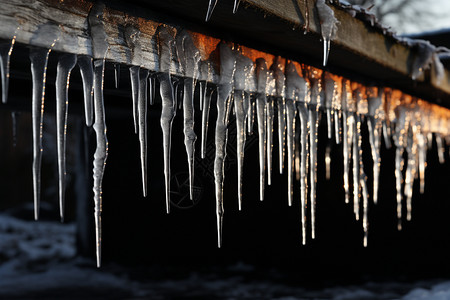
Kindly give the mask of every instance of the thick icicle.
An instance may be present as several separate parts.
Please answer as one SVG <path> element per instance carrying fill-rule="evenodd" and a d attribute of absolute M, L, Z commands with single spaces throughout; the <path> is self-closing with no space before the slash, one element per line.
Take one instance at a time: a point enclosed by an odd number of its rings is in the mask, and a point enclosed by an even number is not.
<path fill-rule="evenodd" d="M 51 49 L 35 48 L 30 49 L 31 70 L 32 74 L 32 123 L 33 145 L 33 163 L 32 167 L 33 173 L 33 183 L 34 205 L 34 217 L 36 221 L 39 217 L 40 195 L 41 171 L 42 152 L 43 150 L 42 144 L 43 126 L 44 102 L 45 92 L 45 88 L 47 65 L 48 59 Z"/>
<path fill-rule="evenodd" d="M 206 85 L 206 92 L 203 103 L 202 116 L 202 130 L 201 151 L 201 155 L 202 159 L 204 159 L 206 155 L 206 148 L 207 136 L 209 121 L 209 116 L 210 106 L 212 95 L 216 89 L 212 88 L 208 88 Z"/>
<path fill-rule="evenodd" d="M 306 203 L 307 193 L 307 176 L 306 176 L 308 149 L 307 141 L 308 129 L 308 111 L 305 102 L 299 102 L 297 106 L 299 116 L 300 116 L 301 133 L 300 134 L 301 151 L 300 166 L 300 185 L 301 203 L 302 241 L 302 245 L 306 244 L 306 209 L 307 201 Z"/>
<path fill-rule="evenodd" d="M 227 132 L 228 118 L 230 103 L 231 99 L 230 95 L 232 88 L 232 83 L 234 75 L 236 62 L 235 53 L 224 43 L 220 43 L 220 80 L 217 89 L 217 116 L 215 134 L 215 142 L 216 148 L 215 152 L 214 169 L 215 184 L 216 206 L 217 227 L 218 247 L 220 248 L 222 244 L 222 233 L 224 209 L 223 202 L 224 163 L 226 156 Z"/>
<path fill-rule="evenodd" d="M 129 69 L 130 73 L 130 77 L 132 94 L 133 116 L 135 133 L 136 135 L 138 132 L 138 109 L 139 87 L 140 79 L 139 75 L 140 67 L 138 66 L 131 66 Z"/>
<path fill-rule="evenodd" d="M 80 69 L 83 85 L 84 102 L 84 106 L 85 118 L 86 126 L 90 127 L 93 123 L 93 86 L 94 74 L 93 70 L 92 57 L 83 55 L 79 55 L 77 58 L 77 62 Z"/>
<path fill-rule="evenodd" d="M 205 20 L 207 22 L 209 21 L 212 15 L 214 9 L 218 1 L 219 0 L 209 0 L 208 8 Z"/>
<path fill-rule="evenodd" d="M 323 66 L 326 66 L 327 64 L 330 48 L 330 41 L 334 39 L 337 31 L 337 26 L 339 22 L 336 18 L 333 11 L 325 2 L 325 0 L 316 0 L 316 6 L 320 20 L 321 32 L 322 37 L 324 45 L 323 52 L 324 52 L 323 59 Z"/>
<path fill-rule="evenodd" d="M 262 58 L 258 58 L 256 61 L 257 91 L 256 103 L 257 113 L 258 130 L 259 146 L 259 174 L 260 194 L 260 198 L 261 202 L 264 198 L 265 178 L 266 151 L 267 135 L 266 128 L 267 130 L 267 99 L 266 88 L 268 73 L 266 61 Z"/>
<path fill-rule="evenodd" d="M 139 80 L 138 103 L 138 128 L 140 147 L 141 175 L 142 177 L 143 197 L 147 197 L 147 117 L 148 97 L 147 80 L 149 75 L 149 71 L 144 69 L 139 69 Z"/>
<path fill-rule="evenodd" d="M 97 267 L 100 267 L 101 261 L 102 227 L 101 223 L 102 203 L 102 183 L 106 161 L 108 153 L 108 143 L 106 133 L 105 112 L 103 94 L 103 84 L 105 60 L 94 60 L 94 119 L 95 119 L 93 127 L 96 134 L 96 149 L 94 154 L 93 173 L 94 184 L 93 188 L 94 193 L 95 217 L 96 247 Z"/>
<path fill-rule="evenodd" d="M 382 102 L 381 96 L 382 98 L 381 88 L 378 89 L 378 96 L 368 98 L 368 110 L 367 123 L 369 134 L 369 140 L 371 148 L 371 152 L 373 161 L 373 200 L 376 205 L 378 198 L 379 181 L 380 165 L 381 161 L 380 152 L 381 126 L 381 120 L 379 120 L 376 113 L 377 109 L 381 106 Z"/>
<path fill-rule="evenodd" d="M 159 36 L 160 69 L 162 72 L 157 75 L 160 83 L 160 91 L 162 102 L 162 109 L 160 122 L 163 134 L 164 169 L 165 183 L 166 213 L 170 213 L 170 180 L 171 176 L 170 167 L 171 138 L 172 130 L 172 123 L 176 113 L 176 104 L 173 86 L 169 71 L 172 58 L 172 48 L 174 41 L 167 28 L 165 27 L 160 27 Z"/>
<path fill-rule="evenodd" d="M 185 77 L 184 82 L 183 104 L 184 134 L 184 141 L 187 155 L 189 172 L 190 199 L 193 200 L 194 168 L 194 162 L 195 142 L 197 137 L 194 131 L 194 94 L 196 82 L 199 72 L 200 51 L 196 48 L 190 35 L 187 31 L 182 31 L 177 35 L 176 42 L 177 55 Z"/>
<path fill-rule="evenodd" d="M 58 172 L 60 213 L 61 221 L 65 220 L 64 219 L 65 195 L 66 167 L 66 142 L 68 106 L 68 91 L 70 74 L 75 65 L 76 65 L 77 59 L 76 55 L 72 54 L 64 54 L 59 59 L 57 67 L 57 73 L 55 87 L 56 85 L 56 113 L 57 135 Z"/>
<path fill-rule="evenodd" d="M 286 109 L 285 98 L 286 94 L 285 87 L 285 81 L 284 68 L 280 61 L 280 57 L 277 57 L 271 67 L 273 71 L 276 82 L 277 105 L 278 119 L 278 128 L 279 162 L 279 171 L 281 175 L 283 173 L 284 165 L 285 150 L 286 124 Z"/>
<path fill-rule="evenodd" d="M 2 94 L 2 103 L 6 103 L 7 101 L 9 84 L 10 70 L 10 58 L 12 53 L 16 38 L 15 34 L 13 38 L 12 38 L 11 42 L 6 43 L 2 43 L 0 46 L 0 66 L 1 74 Z"/>

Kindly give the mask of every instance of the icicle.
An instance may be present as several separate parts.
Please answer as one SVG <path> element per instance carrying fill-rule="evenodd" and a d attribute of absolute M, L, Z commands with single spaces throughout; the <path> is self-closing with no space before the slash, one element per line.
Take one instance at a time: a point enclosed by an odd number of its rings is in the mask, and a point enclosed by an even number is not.
<path fill-rule="evenodd" d="M 284 68 L 280 61 L 280 57 L 276 57 L 276 58 L 271 68 L 273 70 L 276 83 L 277 104 L 278 120 L 278 127 L 279 161 L 279 170 L 280 174 L 283 174 L 284 164 L 285 150 L 286 118 L 286 113 L 285 98 L 286 94 L 285 87 L 285 81 Z"/>
<path fill-rule="evenodd" d="M 326 147 L 325 156 L 326 175 L 326 179 L 329 180 L 330 180 L 331 170 L 331 144 L 332 143 L 328 142 Z"/>
<path fill-rule="evenodd" d="M 406 117 L 406 108 L 402 106 L 398 106 L 395 111 L 397 122 L 396 121 L 395 138 L 396 153 L 395 158 L 395 171 L 396 183 L 397 197 L 396 195 L 397 203 L 398 231 L 402 229 L 402 188 L 401 190 L 403 180 L 402 173 L 403 162 L 404 140 L 404 136 L 407 130 Z"/>
<path fill-rule="evenodd" d="M 236 0 L 234 1 L 233 14 L 234 14 L 236 13 L 240 4 L 240 0 Z"/>
<path fill-rule="evenodd" d="M 119 88 L 120 78 L 120 64 L 118 63 L 114 63 L 113 66 L 114 66 L 115 80 L 115 88 L 117 89 Z"/>
<path fill-rule="evenodd" d="M 320 100 L 321 87 L 320 80 L 316 78 L 310 78 L 311 90 L 311 96 L 309 106 L 310 138 L 310 162 L 311 166 L 310 171 L 310 185 L 311 217 L 311 221 L 312 239 L 315 239 L 315 222 L 316 200 L 316 193 L 317 171 L 317 152 L 318 130 L 319 120 L 318 115 L 318 111 Z"/>
<path fill-rule="evenodd" d="M 212 15 L 214 9 L 218 1 L 219 0 L 209 0 L 209 3 L 207 12 L 205 20 L 207 22 L 209 21 Z"/>
<path fill-rule="evenodd" d="M 203 106 L 204 98 L 206 94 L 206 88 L 207 82 L 205 82 L 199 81 L 199 107 L 201 112 L 203 110 Z"/>
<path fill-rule="evenodd" d="M 442 138 L 441 134 L 437 133 L 436 132 L 435 136 L 437 148 L 438 156 L 440 164 L 444 164 L 445 162 L 445 146 L 442 140 Z"/>
<path fill-rule="evenodd" d="M 366 179 L 365 174 L 360 180 L 360 185 L 362 189 L 363 205 L 363 222 L 364 238 L 363 243 L 364 247 L 368 247 L 368 233 L 369 229 L 368 212 L 368 199 L 369 195 L 368 195 Z M 361 164 L 361 168 L 363 167 Z"/>
<path fill-rule="evenodd" d="M 95 119 L 93 127 L 96 134 L 96 149 L 94 154 L 93 173 L 94 184 L 93 187 L 94 194 L 95 214 L 96 249 L 97 261 L 97 267 L 100 267 L 101 261 L 101 249 L 102 239 L 101 230 L 102 226 L 101 223 L 102 201 L 102 183 L 106 161 L 108 153 L 108 143 L 106 133 L 105 112 L 103 94 L 103 84 L 105 60 L 94 60 L 94 117 Z"/>
<path fill-rule="evenodd" d="M 226 156 L 227 132 L 227 127 L 229 110 L 231 99 L 230 95 L 232 88 L 232 84 L 236 62 L 236 58 L 234 52 L 224 43 L 220 43 L 220 81 L 217 90 L 217 116 L 215 134 L 215 142 L 216 148 L 214 166 L 215 187 L 216 201 L 217 232 L 218 242 L 218 247 L 220 248 L 222 244 L 222 238 L 223 216 L 224 212 L 223 203 L 224 164 Z"/>
<path fill-rule="evenodd" d="M 83 55 L 79 55 L 77 58 L 77 62 L 80 69 L 83 84 L 84 102 L 85 118 L 86 126 L 90 127 L 93 123 L 93 82 L 94 78 L 92 61 L 92 57 L 87 56 Z"/>
<path fill-rule="evenodd" d="M 383 134 L 384 140 L 386 149 L 390 149 L 392 147 L 391 142 L 391 140 L 390 127 L 387 126 L 387 122 L 385 120 L 382 122 Z"/>
<path fill-rule="evenodd" d="M 258 127 L 259 149 L 259 172 L 260 194 L 260 198 L 261 202 L 264 198 L 265 178 L 266 151 L 267 135 L 266 129 L 267 116 L 267 101 L 266 88 L 268 73 L 266 61 L 262 58 L 258 58 L 256 61 L 257 66 L 256 70 L 257 82 L 257 91 L 258 93 L 256 99 L 257 117 Z"/>
<path fill-rule="evenodd" d="M 139 75 L 140 67 L 138 66 L 132 66 L 129 68 L 130 74 L 131 88 L 132 92 L 133 114 L 135 133 L 136 135 L 138 132 L 138 109 L 139 87 L 140 79 Z"/>
<path fill-rule="evenodd" d="M 59 59 L 57 67 L 57 73 L 55 87 L 56 85 L 56 113 L 57 135 L 58 170 L 59 194 L 60 216 L 62 221 L 64 221 L 65 195 L 66 167 L 66 142 L 68 107 L 68 93 L 70 73 L 75 66 L 77 61 L 76 55 L 72 54 L 64 54 Z"/>
<path fill-rule="evenodd" d="M 18 124 L 17 120 L 20 114 L 20 113 L 16 111 L 12 111 L 11 113 L 12 123 L 12 129 L 13 147 L 15 148 L 17 144 L 17 124 Z"/>
<path fill-rule="evenodd" d="M 414 178 L 415 159 L 416 146 L 413 140 L 413 134 L 412 130 L 408 130 L 408 135 L 406 149 L 408 158 L 407 159 L 407 166 L 405 176 L 405 180 L 404 193 L 406 197 L 407 211 L 407 221 L 411 221 L 412 207 L 412 198 Z"/>
<path fill-rule="evenodd" d="M 165 183 L 166 212 L 170 213 L 170 180 L 171 176 L 170 167 L 171 138 L 172 130 L 172 122 L 176 113 L 176 103 L 172 81 L 170 75 L 170 66 L 172 58 L 172 48 L 174 41 L 167 28 L 165 27 L 160 27 L 159 36 L 160 70 L 162 72 L 157 75 L 160 85 L 160 93 L 162 101 L 162 105 L 161 118 L 160 122 L 163 134 L 164 169 Z"/>
<path fill-rule="evenodd" d="M 328 139 L 332 139 L 332 130 L 333 126 L 332 121 L 332 107 L 333 99 L 335 98 L 337 90 L 337 85 L 336 83 L 328 72 L 324 72 L 322 85 L 323 83 L 324 87 L 325 107 L 326 110 L 327 118 L 327 120 Z"/>
<path fill-rule="evenodd" d="M 376 205 L 378 198 L 379 178 L 381 158 L 380 155 L 380 143 L 381 133 L 380 122 L 376 116 L 376 110 L 381 106 L 382 102 L 381 96 L 382 98 L 381 88 L 378 88 L 378 97 L 368 97 L 368 110 L 367 123 L 369 134 L 369 140 L 371 148 L 371 152 L 373 161 L 373 200 Z"/>
<path fill-rule="evenodd" d="M 201 151 L 201 155 L 202 159 L 204 159 L 206 155 L 206 148 L 207 136 L 209 120 L 209 115 L 211 99 L 213 93 L 214 93 L 215 89 L 211 88 L 208 88 L 206 85 L 205 90 L 206 88 L 206 94 L 204 98 L 203 104 L 202 117 L 202 130 Z"/>
<path fill-rule="evenodd" d="M 266 108 L 267 116 L 267 153 L 268 175 L 268 185 L 271 185 L 272 171 L 272 160 L 273 138 L 273 129 L 274 107 L 274 102 L 272 97 L 270 97 L 267 102 L 267 110 Z"/>
<path fill-rule="evenodd" d="M 295 100 L 291 99 L 286 99 L 286 104 L 287 128 L 287 149 L 288 171 L 288 205 L 292 207 L 293 191 L 293 166 L 295 153 L 294 152 L 295 127 L 296 115 L 296 105 Z"/>
<path fill-rule="evenodd" d="M 337 30 L 337 26 L 339 22 L 336 18 L 332 9 L 327 5 L 326 6 L 325 0 L 316 0 L 316 6 L 320 20 L 321 32 L 322 37 L 324 45 L 323 66 L 326 66 L 327 64 L 330 48 L 330 41 L 334 39 L 336 35 Z"/>
<path fill-rule="evenodd" d="M 344 183 L 345 199 L 345 203 L 349 203 L 349 167 L 351 146 L 352 140 L 352 136 L 349 134 L 352 133 L 353 126 L 352 125 L 353 118 L 348 115 L 347 106 L 347 93 L 346 82 L 344 79 L 342 86 L 342 95 L 341 102 L 342 100 L 343 130 L 342 128 L 343 134 L 343 152 L 344 174 Z"/>
<path fill-rule="evenodd" d="M 155 104 L 155 100 L 156 90 L 155 92 L 156 84 L 156 79 L 154 75 L 155 74 L 150 74 L 148 83 L 149 85 L 149 103 L 150 105 L 154 105 Z"/>
<path fill-rule="evenodd" d="M 254 134 L 253 133 L 254 121 L 256 108 L 256 104 L 255 101 L 252 101 L 252 97 L 251 97 L 250 93 L 245 93 L 245 97 L 244 101 L 247 113 L 247 133 L 250 135 Z"/>
<path fill-rule="evenodd" d="M 251 109 L 249 94 L 244 92 L 246 88 L 246 80 L 253 66 L 253 62 L 248 58 L 239 53 L 236 58 L 236 67 L 234 77 L 234 104 L 236 115 L 237 145 L 238 175 L 238 206 L 240 211 L 242 207 L 242 179 L 243 173 L 244 153 L 246 137 L 245 128 L 245 123 L 247 116 L 250 120 L 251 116 L 247 114 Z"/>
<path fill-rule="evenodd" d="M 418 152 L 419 168 L 420 188 L 420 193 L 423 194 L 425 190 L 425 169 L 426 163 L 427 147 L 424 134 L 420 133 L 419 135 L 418 133 Z"/>
<path fill-rule="evenodd" d="M 147 85 L 147 80 L 149 75 L 149 71 L 144 69 L 139 69 L 139 80 L 138 103 L 138 128 L 140 147 L 140 153 L 141 169 L 143 192 L 143 196 L 146 197 L 147 195 L 147 108 L 148 104 Z"/>
<path fill-rule="evenodd" d="M 184 80 L 183 107 L 184 129 L 184 141 L 188 160 L 189 172 L 190 200 L 193 200 L 194 170 L 194 162 L 195 142 L 197 137 L 194 131 L 194 94 L 196 82 L 199 74 L 200 51 L 196 48 L 190 35 L 187 31 L 181 31 L 176 38 L 176 47 L 179 61 L 186 77 Z"/>
<path fill-rule="evenodd" d="M 336 110 L 334 113 L 334 117 L 335 133 L 335 140 L 336 144 L 340 144 L 341 140 L 342 129 L 341 126 L 341 111 Z"/>
<path fill-rule="evenodd" d="M 2 103 L 6 103 L 7 102 L 8 94 L 9 83 L 10 71 L 10 58 L 12 53 L 16 38 L 16 35 L 14 35 L 10 43 L 5 43 L 1 45 L 0 46 L 0 68 L 1 72 L 2 94 Z"/>
<path fill-rule="evenodd" d="M 39 217 L 40 195 L 41 169 L 41 164 L 43 147 L 42 146 L 43 124 L 44 104 L 45 90 L 46 76 L 48 57 L 52 49 L 33 48 L 30 51 L 31 68 L 33 84 L 32 91 L 32 121 L 33 143 L 33 181 L 34 203 L 34 217 L 36 221 Z"/>
<path fill-rule="evenodd" d="M 358 137 L 360 134 L 360 124 L 359 117 L 356 113 L 352 112 L 350 118 L 351 116 L 351 124 L 348 125 L 353 127 L 352 132 L 353 133 L 348 136 L 352 135 L 352 148 L 353 170 L 353 194 L 354 212 L 356 220 L 360 219 L 359 193 L 360 189 L 360 153 L 358 145 Z M 350 145 L 349 150 L 350 152 Z"/>
<path fill-rule="evenodd" d="M 299 102 L 297 106 L 299 116 L 300 116 L 301 133 L 300 136 L 301 149 L 300 170 L 300 183 L 301 205 L 302 231 L 302 245 L 306 244 L 306 211 L 307 185 L 307 178 L 306 173 L 307 165 L 306 167 L 308 152 L 307 146 L 308 124 L 308 111 L 304 102 Z"/>
<path fill-rule="evenodd" d="M 240 211 L 242 207 L 242 180 L 243 172 L 244 152 L 246 136 L 245 131 L 245 122 L 247 115 L 244 108 L 244 90 L 236 90 L 234 94 L 234 105 L 236 113 L 236 119 L 237 141 L 237 149 L 238 175 L 238 207 Z M 234 81 L 237 82 L 237 77 Z"/>

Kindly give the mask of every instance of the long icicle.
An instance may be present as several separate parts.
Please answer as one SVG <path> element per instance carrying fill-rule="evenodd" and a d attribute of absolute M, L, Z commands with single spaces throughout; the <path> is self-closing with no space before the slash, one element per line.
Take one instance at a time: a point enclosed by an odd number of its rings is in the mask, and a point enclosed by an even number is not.
<path fill-rule="evenodd" d="M 176 113 L 176 104 L 173 85 L 170 74 L 170 66 L 172 58 L 172 49 L 174 41 L 167 28 L 165 27 L 160 27 L 159 36 L 160 70 L 162 71 L 157 76 L 160 83 L 160 91 L 162 102 L 162 109 L 160 122 L 163 134 L 164 169 L 165 183 L 165 189 L 166 211 L 168 214 L 170 211 L 170 180 L 171 176 L 170 163 L 171 141 L 172 127 L 172 123 Z"/>
<path fill-rule="evenodd" d="M 380 153 L 381 126 L 381 122 L 378 118 L 376 113 L 377 109 L 381 106 L 382 102 L 382 89 L 378 88 L 378 97 L 368 97 L 368 110 L 367 123 L 369 134 L 369 140 L 370 144 L 373 163 L 373 200 L 376 205 L 378 200 L 379 180 L 380 166 L 381 162 Z"/>
<path fill-rule="evenodd" d="M 405 135 L 406 137 L 408 127 L 406 123 L 406 108 L 403 106 L 398 106 L 395 111 L 396 115 L 396 119 L 395 136 L 394 140 L 396 148 L 395 159 L 395 166 L 396 188 L 397 193 L 396 197 L 397 201 L 397 206 L 398 230 L 402 230 L 402 189 L 401 189 L 403 181 L 402 170 L 404 162 L 403 159 L 403 155 L 405 144 Z"/>
<path fill-rule="evenodd" d="M 66 167 L 66 139 L 67 127 L 68 105 L 68 93 L 70 74 L 72 70 L 75 66 L 77 61 L 76 55 L 72 54 L 64 54 L 59 59 L 57 67 L 57 73 L 55 87 L 56 85 L 56 113 L 57 135 L 58 170 L 59 194 L 60 215 L 61 221 L 64 221 L 65 195 Z"/>
<path fill-rule="evenodd" d="M 0 45 L 0 66 L 1 74 L 2 96 L 2 103 L 7 103 L 9 85 L 10 69 L 10 58 L 12 53 L 16 38 L 16 32 L 15 34 L 10 42 Z"/>
<path fill-rule="evenodd" d="M 343 135 L 343 149 L 344 179 L 345 203 L 349 203 L 349 166 L 351 143 L 351 138 L 349 144 L 349 118 L 347 108 L 347 95 L 346 84 L 343 79 L 342 92 L 342 107 L 343 125 L 342 129 Z"/>
<path fill-rule="evenodd" d="M 271 68 L 273 72 L 276 84 L 276 92 L 278 124 L 278 138 L 279 160 L 279 170 L 280 174 L 283 174 L 284 164 L 285 150 L 286 128 L 286 104 L 285 98 L 286 94 L 285 87 L 285 81 L 284 68 L 281 62 L 280 57 L 276 57 L 276 58 Z"/>
<path fill-rule="evenodd" d="M 108 143 L 106 133 L 105 112 L 103 94 L 103 86 L 104 74 L 105 60 L 94 60 L 94 119 L 95 119 L 93 127 L 96 134 L 96 149 L 94 154 L 93 175 L 94 184 L 93 184 L 95 212 L 96 253 L 97 263 L 97 267 L 100 267 L 101 263 L 102 228 L 101 218 L 102 208 L 102 183 L 108 152 Z"/>
<path fill-rule="evenodd" d="M 84 106 L 85 120 L 86 126 L 91 127 L 93 124 L 93 84 L 94 76 L 93 65 L 93 61 L 92 57 L 84 55 L 79 55 L 77 58 L 77 63 L 80 69 L 83 84 Z"/>
<path fill-rule="evenodd" d="M 139 133 L 138 132 L 138 109 L 139 87 L 140 79 L 139 75 L 140 67 L 138 66 L 132 66 L 129 68 L 130 74 L 130 76 L 132 95 L 133 119 L 134 123 L 135 134 Z"/>
<path fill-rule="evenodd" d="M 147 80 L 149 75 L 149 71 L 144 69 L 140 69 L 139 74 L 139 81 L 138 104 L 138 128 L 140 147 L 140 153 L 141 171 L 143 192 L 143 196 L 146 197 L 147 195 L 147 117 L 148 97 Z"/>
<path fill-rule="evenodd" d="M 273 139 L 273 129 L 274 107 L 274 102 L 273 97 L 269 97 L 267 103 L 266 115 L 267 119 L 267 159 L 268 185 L 271 185 L 272 177 L 272 161 Z"/>
<path fill-rule="evenodd" d="M 218 247 L 222 247 L 223 218 L 224 214 L 223 199 L 224 166 L 226 154 L 228 116 L 231 99 L 230 95 L 232 88 L 232 83 L 234 75 L 236 60 L 235 54 L 233 52 L 225 43 L 220 43 L 220 62 L 221 66 L 220 71 L 220 81 L 217 90 L 217 116 L 215 134 L 215 142 L 216 148 L 215 152 L 214 169 L 215 185 L 216 207 L 217 229 Z"/>
<path fill-rule="evenodd" d="M 47 65 L 48 59 L 51 49 L 33 48 L 30 51 L 31 68 L 33 85 L 32 90 L 32 121 L 33 143 L 33 163 L 32 167 L 33 175 L 34 212 L 34 219 L 38 221 L 39 215 L 41 180 L 41 169 L 42 153 L 43 149 L 42 145 L 43 127 L 44 104 L 45 94 L 45 89 Z"/>
<path fill-rule="evenodd" d="M 189 170 L 189 181 L 190 199 L 193 200 L 194 170 L 194 165 L 195 143 L 197 137 L 194 130 L 194 92 L 199 73 L 200 52 L 195 46 L 191 36 L 188 32 L 183 30 L 177 35 L 176 40 L 177 57 L 178 57 L 180 65 L 185 76 L 184 83 L 183 104 L 184 142 L 186 150 Z"/>
<path fill-rule="evenodd" d="M 301 133 L 300 136 L 301 150 L 300 173 L 300 183 L 301 205 L 302 239 L 302 245 L 306 244 L 306 209 L 307 201 L 306 203 L 307 193 L 307 180 L 306 171 L 307 155 L 308 147 L 307 149 L 308 121 L 308 111 L 304 102 L 299 102 L 297 106 L 299 116 L 300 116 Z"/>
<path fill-rule="evenodd" d="M 235 90 L 234 95 L 234 105 L 236 113 L 236 117 L 237 143 L 237 151 L 238 173 L 238 209 L 241 210 L 242 208 L 242 184 L 244 156 L 245 143 L 246 137 L 245 127 L 245 123 L 247 115 L 244 106 L 244 99 L 245 95 L 243 90 Z"/>
<path fill-rule="evenodd" d="M 262 58 L 258 58 L 256 61 L 257 67 L 256 66 L 257 88 L 256 106 L 257 114 L 258 129 L 259 147 L 259 175 L 260 197 L 261 202 L 264 200 L 265 178 L 266 154 L 267 132 L 267 99 L 266 90 L 267 78 L 268 74 L 266 61 Z"/>
<path fill-rule="evenodd" d="M 202 128 L 201 149 L 201 158 L 204 159 L 206 155 L 206 151 L 207 135 L 208 131 L 209 119 L 210 105 L 213 92 L 214 93 L 215 89 L 211 88 L 208 88 L 207 84 L 205 83 L 206 94 L 203 100 L 202 119 Z"/>

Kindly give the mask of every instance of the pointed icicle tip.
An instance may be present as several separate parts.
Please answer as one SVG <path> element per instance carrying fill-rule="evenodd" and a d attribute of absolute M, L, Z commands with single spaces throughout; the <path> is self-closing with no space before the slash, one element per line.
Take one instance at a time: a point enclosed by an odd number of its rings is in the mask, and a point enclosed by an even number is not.
<path fill-rule="evenodd" d="M 212 15 L 214 9 L 218 1 L 219 0 L 209 0 L 209 3 L 207 12 L 205 20 L 207 22 L 209 21 Z"/>

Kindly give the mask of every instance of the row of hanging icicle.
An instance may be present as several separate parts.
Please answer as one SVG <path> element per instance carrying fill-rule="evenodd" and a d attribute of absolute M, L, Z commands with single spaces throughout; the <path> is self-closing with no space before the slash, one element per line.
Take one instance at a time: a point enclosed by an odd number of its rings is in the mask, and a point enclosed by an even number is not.
<path fill-rule="evenodd" d="M 205 156 L 209 112 L 212 100 L 216 98 L 217 116 L 215 128 L 215 155 L 214 168 L 218 247 L 222 245 L 224 163 L 226 156 L 228 125 L 233 114 L 236 118 L 238 159 L 238 195 L 239 211 L 242 207 L 242 174 L 246 136 L 252 132 L 255 118 L 259 142 L 259 162 L 260 200 L 264 200 L 264 187 L 272 181 L 272 147 L 274 143 L 273 131 L 275 119 L 278 123 L 279 173 L 288 173 L 288 206 L 292 205 L 295 179 L 300 182 L 300 198 L 302 233 L 302 243 L 306 242 L 306 214 L 309 205 L 311 220 L 311 237 L 315 239 L 317 152 L 319 113 L 323 111 L 328 129 L 328 138 L 343 146 L 345 202 L 350 203 L 352 198 L 355 217 L 359 220 L 361 212 L 364 232 L 364 245 L 367 246 L 368 224 L 368 187 L 362 159 L 361 121 L 366 118 L 373 162 L 373 203 L 377 202 L 381 159 L 380 150 L 382 136 L 388 148 L 393 140 L 396 149 L 395 170 L 397 193 L 397 213 L 401 229 L 403 195 L 406 195 L 407 219 L 411 218 L 412 186 L 417 177 L 420 182 L 420 191 L 424 192 L 424 179 L 427 151 L 435 134 L 440 162 L 444 160 L 445 142 L 450 142 L 450 111 L 388 88 L 368 87 L 324 71 L 279 58 L 269 67 L 263 57 L 253 61 L 234 48 L 223 42 L 219 44 L 220 72 L 214 74 L 212 61 L 203 61 L 188 31 L 180 30 L 174 38 L 167 26 L 161 26 L 158 31 L 159 72 L 155 73 L 137 66 L 129 67 L 135 132 L 139 136 L 143 195 L 147 196 L 147 105 L 155 102 L 155 79 L 159 81 L 162 105 L 161 122 L 163 137 L 166 210 L 170 212 L 170 161 L 172 122 L 176 113 L 177 102 L 175 89 L 183 83 L 183 100 L 184 139 L 188 161 L 191 200 L 193 193 L 195 143 L 197 138 L 194 129 L 194 93 L 197 82 L 200 87 L 199 100 L 202 113 L 201 136 L 201 157 Z M 69 79 L 72 69 L 78 64 L 83 83 L 86 126 L 93 126 L 96 134 L 97 147 L 94 156 L 93 186 L 94 194 L 97 265 L 101 264 L 101 246 L 102 181 L 108 150 L 103 93 L 103 82 L 105 59 L 93 59 L 85 55 L 64 54 L 59 57 L 56 80 L 56 109 L 60 215 L 64 217 L 65 178 L 66 174 L 65 157 Z M 30 48 L 32 80 L 33 182 L 34 191 L 35 219 L 39 218 L 40 183 L 45 85 L 48 58 L 58 38 L 47 48 Z M 15 43 L 15 37 L 0 47 L 0 59 L 3 103 L 7 101 L 10 57 Z M 176 86 L 169 66 L 175 58 L 178 62 L 184 76 Z M 330 148 L 327 147 L 325 161 L 328 178 L 330 165 Z M 403 154 L 406 150 L 406 162 Z"/>

